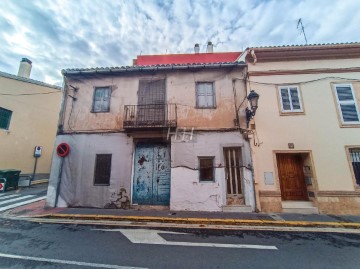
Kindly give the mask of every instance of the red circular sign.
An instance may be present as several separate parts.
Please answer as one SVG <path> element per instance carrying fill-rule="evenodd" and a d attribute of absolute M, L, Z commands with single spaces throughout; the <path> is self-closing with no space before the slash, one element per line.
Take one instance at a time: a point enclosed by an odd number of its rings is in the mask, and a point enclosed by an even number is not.
<path fill-rule="evenodd" d="M 4 186 L 1 182 L 0 185 L 0 190 L 2 190 Z"/>
<path fill-rule="evenodd" d="M 62 157 L 66 157 L 69 154 L 70 150 L 70 146 L 66 143 L 62 143 L 57 146 L 56 151 L 58 155 L 58 156 Z"/>

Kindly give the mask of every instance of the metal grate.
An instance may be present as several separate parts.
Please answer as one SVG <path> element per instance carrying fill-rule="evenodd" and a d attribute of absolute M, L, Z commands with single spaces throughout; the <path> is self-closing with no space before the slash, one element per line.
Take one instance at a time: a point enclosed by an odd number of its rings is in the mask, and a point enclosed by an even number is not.
<path fill-rule="evenodd" d="M 225 170 L 227 182 L 227 194 L 230 195 L 238 195 L 242 194 L 241 179 L 242 178 L 241 171 L 241 162 L 242 164 L 241 155 L 241 148 L 237 147 L 233 147 L 235 148 L 224 148 Z"/>
<path fill-rule="evenodd" d="M 125 113 L 124 122 L 124 128 L 138 128 L 161 127 L 176 127 L 177 123 L 176 106 L 175 104 L 151 104 L 147 105 L 125 105 L 124 109 Z"/>
<path fill-rule="evenodd" d="M 360 148 L 356 148 L 358 149 L 350 149 L 350 153 L 353 169 L 357 184 L 360 185 Z"/>

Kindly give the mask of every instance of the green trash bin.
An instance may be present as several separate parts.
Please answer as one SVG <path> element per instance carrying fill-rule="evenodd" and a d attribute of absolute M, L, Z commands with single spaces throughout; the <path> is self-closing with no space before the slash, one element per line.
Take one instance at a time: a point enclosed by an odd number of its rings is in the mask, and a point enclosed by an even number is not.
<path fill-rule="evenodd" d="M 5 192 L 8 188 L 12 188 L 17 189 L 18 187 L 19 178 L 21 171 L 19 170 L 12 169 L 9 169 L 5 170 L 0 170 L 0 178 L 5 179 L 5 183 L 1 183 L 5 185 L 4 188 L 4 190 Z M 1 182 L 3 182 L 4 180 L 1 180 Z"/>

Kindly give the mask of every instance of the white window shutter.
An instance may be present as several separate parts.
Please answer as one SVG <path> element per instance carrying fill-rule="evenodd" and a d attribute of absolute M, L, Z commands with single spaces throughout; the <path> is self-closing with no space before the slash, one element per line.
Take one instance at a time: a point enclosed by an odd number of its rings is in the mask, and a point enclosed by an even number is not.
<path fill-rule="evenodd" d="M 343 123 L 358 123 L 359 121 L 359 115 L 356 103 L 356 99 L 355 98 L 352 90 L 351 85 L 336 85 L 335 87 L 337 99 L 339 106 L 340 112 L 342 117 Z"/>
<path fill-rule="evenodd" d="M 290 88 L 291 101 L 293 109 L 294 110 L 301 110 L 300 100 L 299 97 L 298 88 L 294 87 L 296 88 Z"/>
<path fill-rule="evenodd" d="M 283 111 L 291 111 L 290 98 L 289 99 L 288 89 L 286 88 L 281 88 L 281 97 L 282 107 Z"/>

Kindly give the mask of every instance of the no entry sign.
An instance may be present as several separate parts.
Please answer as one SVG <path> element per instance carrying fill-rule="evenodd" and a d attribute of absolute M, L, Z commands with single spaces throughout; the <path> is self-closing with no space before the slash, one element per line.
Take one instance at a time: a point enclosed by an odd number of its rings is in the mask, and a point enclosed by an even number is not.
<path fill-rule="evenodd" d="M 4 191 L 4 187 L 5 187 L 4 183 L 1 183 L 0 181 L 0 192 L 3 192 Z"/>
<path fill-rule="evenodd" d="M 66 157 L 69 154 L 70 150 L 70 146 L 66 143 L 62 143 L 57 146 L 56 151 L 58 155 L 58 156 L 62 157 Z"/>

